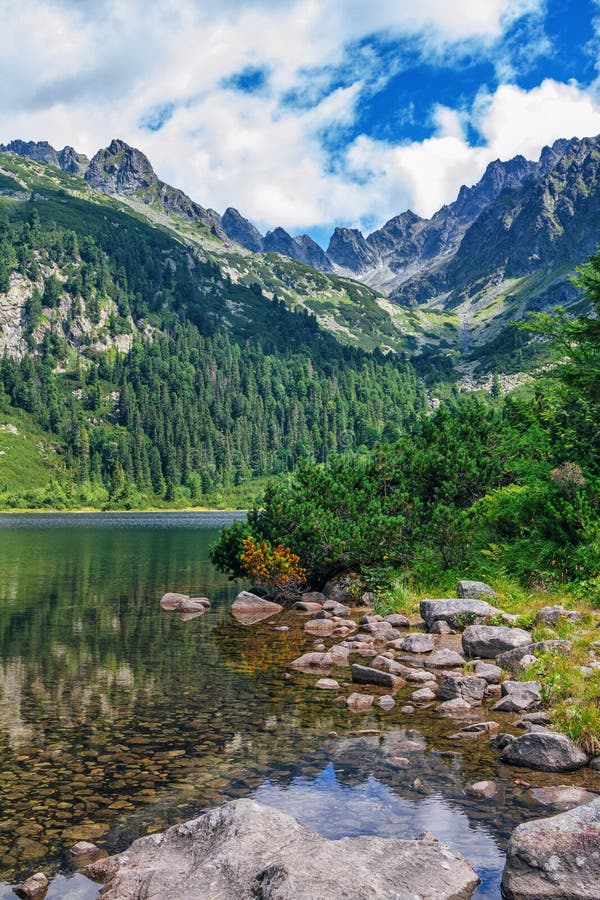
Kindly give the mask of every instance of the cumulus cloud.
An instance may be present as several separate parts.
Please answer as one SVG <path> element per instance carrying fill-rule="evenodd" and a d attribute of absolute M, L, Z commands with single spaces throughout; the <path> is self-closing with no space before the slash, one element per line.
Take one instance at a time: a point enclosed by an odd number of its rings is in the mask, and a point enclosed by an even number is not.
<path fill-rule="evenodd" d="M 509 72 L 508 50 L 502 39 L 519 25 L 527 22 L 539 37 L 537 52 L 543 52 L 542 0 L 402 0 L 291 0 L 222 0 L 218 5 L 202 0 L 128 0 L 4 0 L 0 7 L 0 31 L 12 39 L 5 40 L 0 61 L 2 134 L 0 138 L 47 139 L 57 147 L 69 143 L 90 154 L 117 135 L 145 151 L 162 178 L 184 189 L 195 199 L 220 211 L 233 204 L 264 229 L 279 225 L 295 230 L 337 223 L 375 225 L 408 206 L 425 215 L 454 198 L 461 183 L 474 183 L 490 159 L 522 153 L 531 157 L 554 138 L 600 132 L 599 106 L 581 86 L 548 81 L 527 92 L 509 84 L 480 92 L 471 108 L 432 107 L 432 136 L 418 142 L 390 144 L 354 130 L 363 99 L 376 93 L 405 63 L 406 42 L 423 62 L 458 66 L 463 55 L 487 57 Z M 382 62 L 377 43 L 398 47 L 396 55 Z M 467 127 L 475 128 L 481 136 L 481 146 L 469 146 Z"/>
<path fill-rule="evenodd" d="M 392 216 L 403 207 L 393 205 L 395 198 L 403 195 L 407 205 L 420 215 L 430 216 L 442 205 L 454 200 L 461 184 L 471 185 L 481 176 L 488 163 L 495 159 L 508 159 L 520 153 L 529 159 L 537 159 L 542 148 L 560 138 L 593 136 L 600 133 L 600 99 L 575 83 L 564 84 L 546 78 L 536 89 L 524 90 L 514 85 L 500 85 L 494 93 L 481 91 L 470 110 L 453 110 L 438 106 L 434 114 L 438 132 L 429 139 L 398 146 L 360 136 L 350 147 L 346 155 L 347 175 L 363 182 L 368 170 L 367 193 L 380 211 L 380 219 Z M 469 123 L 478 131 L 483 141 L 472 147 L 465 136 L 465 126 Z"/>

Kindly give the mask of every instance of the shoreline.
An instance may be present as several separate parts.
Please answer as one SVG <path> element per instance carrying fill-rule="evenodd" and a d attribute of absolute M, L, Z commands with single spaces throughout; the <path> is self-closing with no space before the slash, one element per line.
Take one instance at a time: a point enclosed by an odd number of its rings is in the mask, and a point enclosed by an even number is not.
<path fill-rule="evenodd" d="M 195 513 L 204 512 L 213 513 L 217 512 L 232 513 L 248 513 L 248 508 L 216 507 L 186 507 L 171 509 L 166 509 L 157 507 L 124 509 L 102 509 L 95 507 L 83 507 L 78 509 L 38 508 L 20 508 L 0 509 L 0 515 L 23 514 L 60 515 L 71 514 L 129 514 L 152 513 Z"/>

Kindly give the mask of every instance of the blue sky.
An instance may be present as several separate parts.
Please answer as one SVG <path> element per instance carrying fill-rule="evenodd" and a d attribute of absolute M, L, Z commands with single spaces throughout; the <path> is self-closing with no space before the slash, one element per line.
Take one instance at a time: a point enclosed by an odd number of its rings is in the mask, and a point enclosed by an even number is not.
<path fill-rule="evenodd" d="M 370 230 L 409 207 L 425 217 L 455 197 L 462 183 L 474 184 L 492 159 L 523 154 L 531 159 L 556 138 L 600 134 L 600 6 L 598 0 L 334 0 L 223 0 L 218 5 L 200 0 L 4 0 L 0 7 L 0 28 L 5 38 L 0 68 L 0 139 L 45 139 L 60 147 L 68 143 L 89 154 L 118 136 L 146 151 L 160 177 L 186 190 L 196 201 L 221 211 L 233 204 L 264 231 L 280 224 L 293 233 L 307 231 L 323 243 L 337 224 Z"/>

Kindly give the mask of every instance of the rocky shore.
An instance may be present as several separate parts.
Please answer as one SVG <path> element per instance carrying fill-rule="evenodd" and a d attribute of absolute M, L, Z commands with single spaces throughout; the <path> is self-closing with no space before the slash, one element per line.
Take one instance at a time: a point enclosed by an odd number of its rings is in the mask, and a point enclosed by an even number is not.
<path fill-rule="evenodd" d="M 479 582 L 460 582 L 455 598 L 421 600 L 418 616 L 372 614 L 372 595 L 358 591 L 352 576 L 329 582 L 322 591 L 306 593 L 291 611 L 244 590 L 233 603 L 232 615 L 244 629 L 262 623 L 263 631 L 304 633 L 305 652 L 288 662 L 286 678 L 309 679 L 324 701 L 347 711 L 358 723 L 350 735 L 372 739 L 383 733 L 360 725 L 362 716 L 374 713 L 397 726 L 398 714 L 405 723 L 424 710 L 456 724 L 448 739 L 473 749 L 489 748 L 518 785 L 520 774 L 590 772 L 586 788 L 564 783 L 531 789 L 531 795 L 553 815 L 519 824 L 510 841 L 501 885 L 508 900 L 551 898 L 596 899 L 600 894 L 600 798 L 594 791 L 594 772 L 600 764 L 553 727 L 544 708 L 541 682 L 518 678 L 540 652 L 570 653 L 569 640 L 534 641 L 531 632 L 517 626 L 516 619 L 499 609 L 493 589 Z M 327 898 L 468 898 L 479 881 L 468 860 L 432 835 L 405 841 L 388 838 L 358 838 L 330 841 L 309 831 L 288 815 L 249 800 L 238 800 L 220 806 L 189 822 L 136 841 L 125 853 L 95 861 L 85 873 L 104 884 L 101 897 L 116 900 L 139 898 L 273 898 L 295 900 Z M 209 609 L 209 600 L 169 593 L 160 605 L 185 619 Z M 397 739 L 385 765 L 410 772 L 423 744 Z M 466 796 L 491 804 L 505 792 L 501 777 L 465 784 Z M 563 619 L 576 624 L 578 613 L 555 606 L 538 611 L 537 620 L 550 627 Z M 46 895 L 47 882 L 39 872 L 20 895 L 40 900 Z M 593 649 L 588 662 L 592 673 L 600 666 Z M 421 787 L 413 772 L 415 792 Z M 335 731 L 329 737 L 339 744 Z"/>

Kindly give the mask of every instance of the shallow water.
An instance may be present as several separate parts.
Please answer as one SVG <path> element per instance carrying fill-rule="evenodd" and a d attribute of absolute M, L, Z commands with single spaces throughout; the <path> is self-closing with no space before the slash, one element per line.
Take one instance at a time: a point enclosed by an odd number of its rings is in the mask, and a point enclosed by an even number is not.
<path fill-rule="evenodd" d="M 0 880 L 0 900 L 14 896 L 9 883 L 35 871 L 58 872 L 47 898 L 91 900 L 99 889 L 81 876 L 66 878 L 65 853 L 77 839 L 92 839 L 112 853 L 125 847 L 135 838 L 198 814 L 206 807 L 233 797 L 252 796 L 285 810 L 329 838 L 367 834 L 405 838 L 429 831 L 463 852 L 483 878 L 477 897 L 498 897 L 504 847 L 512 829 L 525 818 L 549 813 L 533 803 L 528 788 L 514 780 L 536 783 L 574 783 L 600 789 L 597 775 L 548 776 L 500 767 L 497 753 L 478 741 L 465 747 L 447 739 L 460 725 L 426 710 L 407 718 L 399 709 L 357 717 L 332 705 L 332 694 L 314 690 L 314 677 L 297 675 L 285 680 L 285 664 L 309 646 L 299 615 L 284 613 L 291 631 L 275 633 L 269 621 L 246 629 L 232 620 L 228 605 L 239 589 L 216 572 L 208 560 L 208 549 L 228 513 L 0 515 Z M 159 599 L 167 589 L 211 597 L 214 606 L 205 614 L 187 621 L 160 608 Z M 501 778 L 506 789 L 497 801 L 473 801 L 464 792 L 468 783 L 490 777 Z M 351 736 L 353 729 L 378 728 L 383 734 L 372 737 Z M 422 746 L 409 752 L 399 748 L 408 739 Z M 394 759 L 409 755 L 410 767 L 399 768 Z"/>

